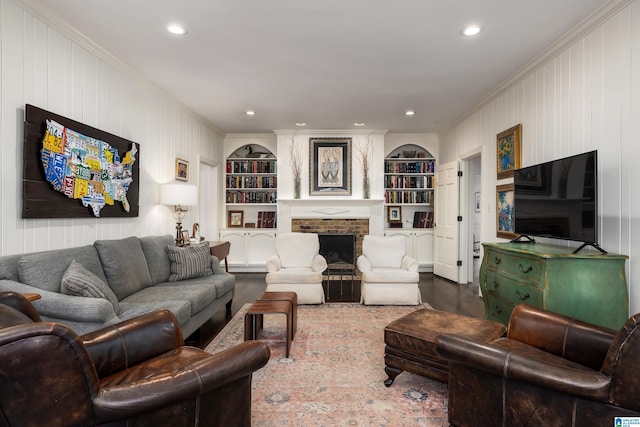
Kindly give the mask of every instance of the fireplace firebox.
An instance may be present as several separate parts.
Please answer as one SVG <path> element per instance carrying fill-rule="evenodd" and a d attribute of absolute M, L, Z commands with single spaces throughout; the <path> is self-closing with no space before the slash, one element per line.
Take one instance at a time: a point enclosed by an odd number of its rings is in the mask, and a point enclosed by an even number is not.
<path fill-rule="evenodd" d="M 344 284 L 349 286 L 349 301 L 354 300 L 354 282 L 356 274 L 356 234 L 352 233 L 318 233 L 320 248 L 319 253 L 324 256 L 327 261 L 328 267 L 324 274 L 324 281 L 327 301 L 338 300 L 345 300 Z M 331 290 L 336 290 L 339 287 L 339 295 L 337 298 Z"/>

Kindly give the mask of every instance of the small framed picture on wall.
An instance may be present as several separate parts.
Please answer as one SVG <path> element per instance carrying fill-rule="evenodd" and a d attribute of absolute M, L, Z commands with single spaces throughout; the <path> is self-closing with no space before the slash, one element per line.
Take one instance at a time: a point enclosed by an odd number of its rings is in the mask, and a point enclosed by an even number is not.
<path fill-rule="evenodd" d="M 175 179 L 178 180 L 184 181 L 188 181 L 189 167 L 189 162 L 185 160 L 178 158 L 176 158 L 176 168 Z"/>

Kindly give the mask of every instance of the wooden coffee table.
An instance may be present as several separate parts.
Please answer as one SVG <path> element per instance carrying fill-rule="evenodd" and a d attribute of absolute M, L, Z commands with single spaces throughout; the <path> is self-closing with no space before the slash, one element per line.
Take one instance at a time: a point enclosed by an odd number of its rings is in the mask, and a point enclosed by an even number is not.
<path fill-rule="evenodd" d="M 273 314 L 277 313 L 286 315 L 286 356 L 288 359 L 290 352 L 291 342 L 293 338 L 293 305 L 288 301 L 264 301 L 258 300 L 253 304 L 245 315 L 245 341 L 250 340 L 256 340 L 260 332 L 263 328 L 263 314 Z"/>

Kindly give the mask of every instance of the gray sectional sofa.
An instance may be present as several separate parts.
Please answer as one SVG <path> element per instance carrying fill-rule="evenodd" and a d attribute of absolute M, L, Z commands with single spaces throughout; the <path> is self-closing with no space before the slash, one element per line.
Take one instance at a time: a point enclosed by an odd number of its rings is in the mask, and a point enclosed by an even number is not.
<path fill-rule="evenodd" d="M 224 309 L 230 310 L 235 284 L 235 277 L 221 269 L 218 259 L 208 254 L 208 247 L 175 248 L 173 236 L 132 237 L 116 240 L 98 240 L 92 245 L 27 254 L 0 256 L 0 291 L 11 291 L 37 293 L 41 295 L 40 299 L 33 302 L 43 321 L 52 321 L 66 324 L 81 335 L 157 309 L 166 308 L 175 314 L 181 326 L 184 338 L 188 337 L 217 312 Z M 90 284 L 82 289 L 90 291 L 91 297 L 66 294 L 75 289 L 72 285 L 83 282 L 83 274 Z M 197 249 L 200 253 L 200 264 L 210 263 L 202 274 L 191 274 L 197 263 L 192 263 L 190 258 Z M 93 295 L 93 283 L 109 286 L 106 295 Z M 183 273 L 186 264 L 188 275 Z"/>

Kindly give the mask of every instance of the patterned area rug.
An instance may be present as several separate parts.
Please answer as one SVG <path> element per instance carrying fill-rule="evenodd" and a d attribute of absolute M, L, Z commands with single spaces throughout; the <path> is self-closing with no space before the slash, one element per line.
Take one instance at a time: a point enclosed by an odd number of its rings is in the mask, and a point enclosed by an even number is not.
<path fill-rule="evenodd" d="M 448 386 L 407 372 L 398 376 L 390 388 L 385 387 L 383 382 L 387 377 L 384 371 L 384 327 L 392 321 L 420 307 L 380 306 L 366 306 L 354 303 L 329 303 L 321 305 L 298 306 L 298 327 L 289 358 L 285 358 L 285 316 L 278 314 L 264 315 L 264 333 L 259 337 L 271 348 L 271 358 L 267 365 L 253 374 L 252 411 L 252 426 L 263 426 L 447 426 Z M 205 350 L 213 354 L 243 341 L 244 315 L 251 304 L 246 304 L 212 342 Z"/>

